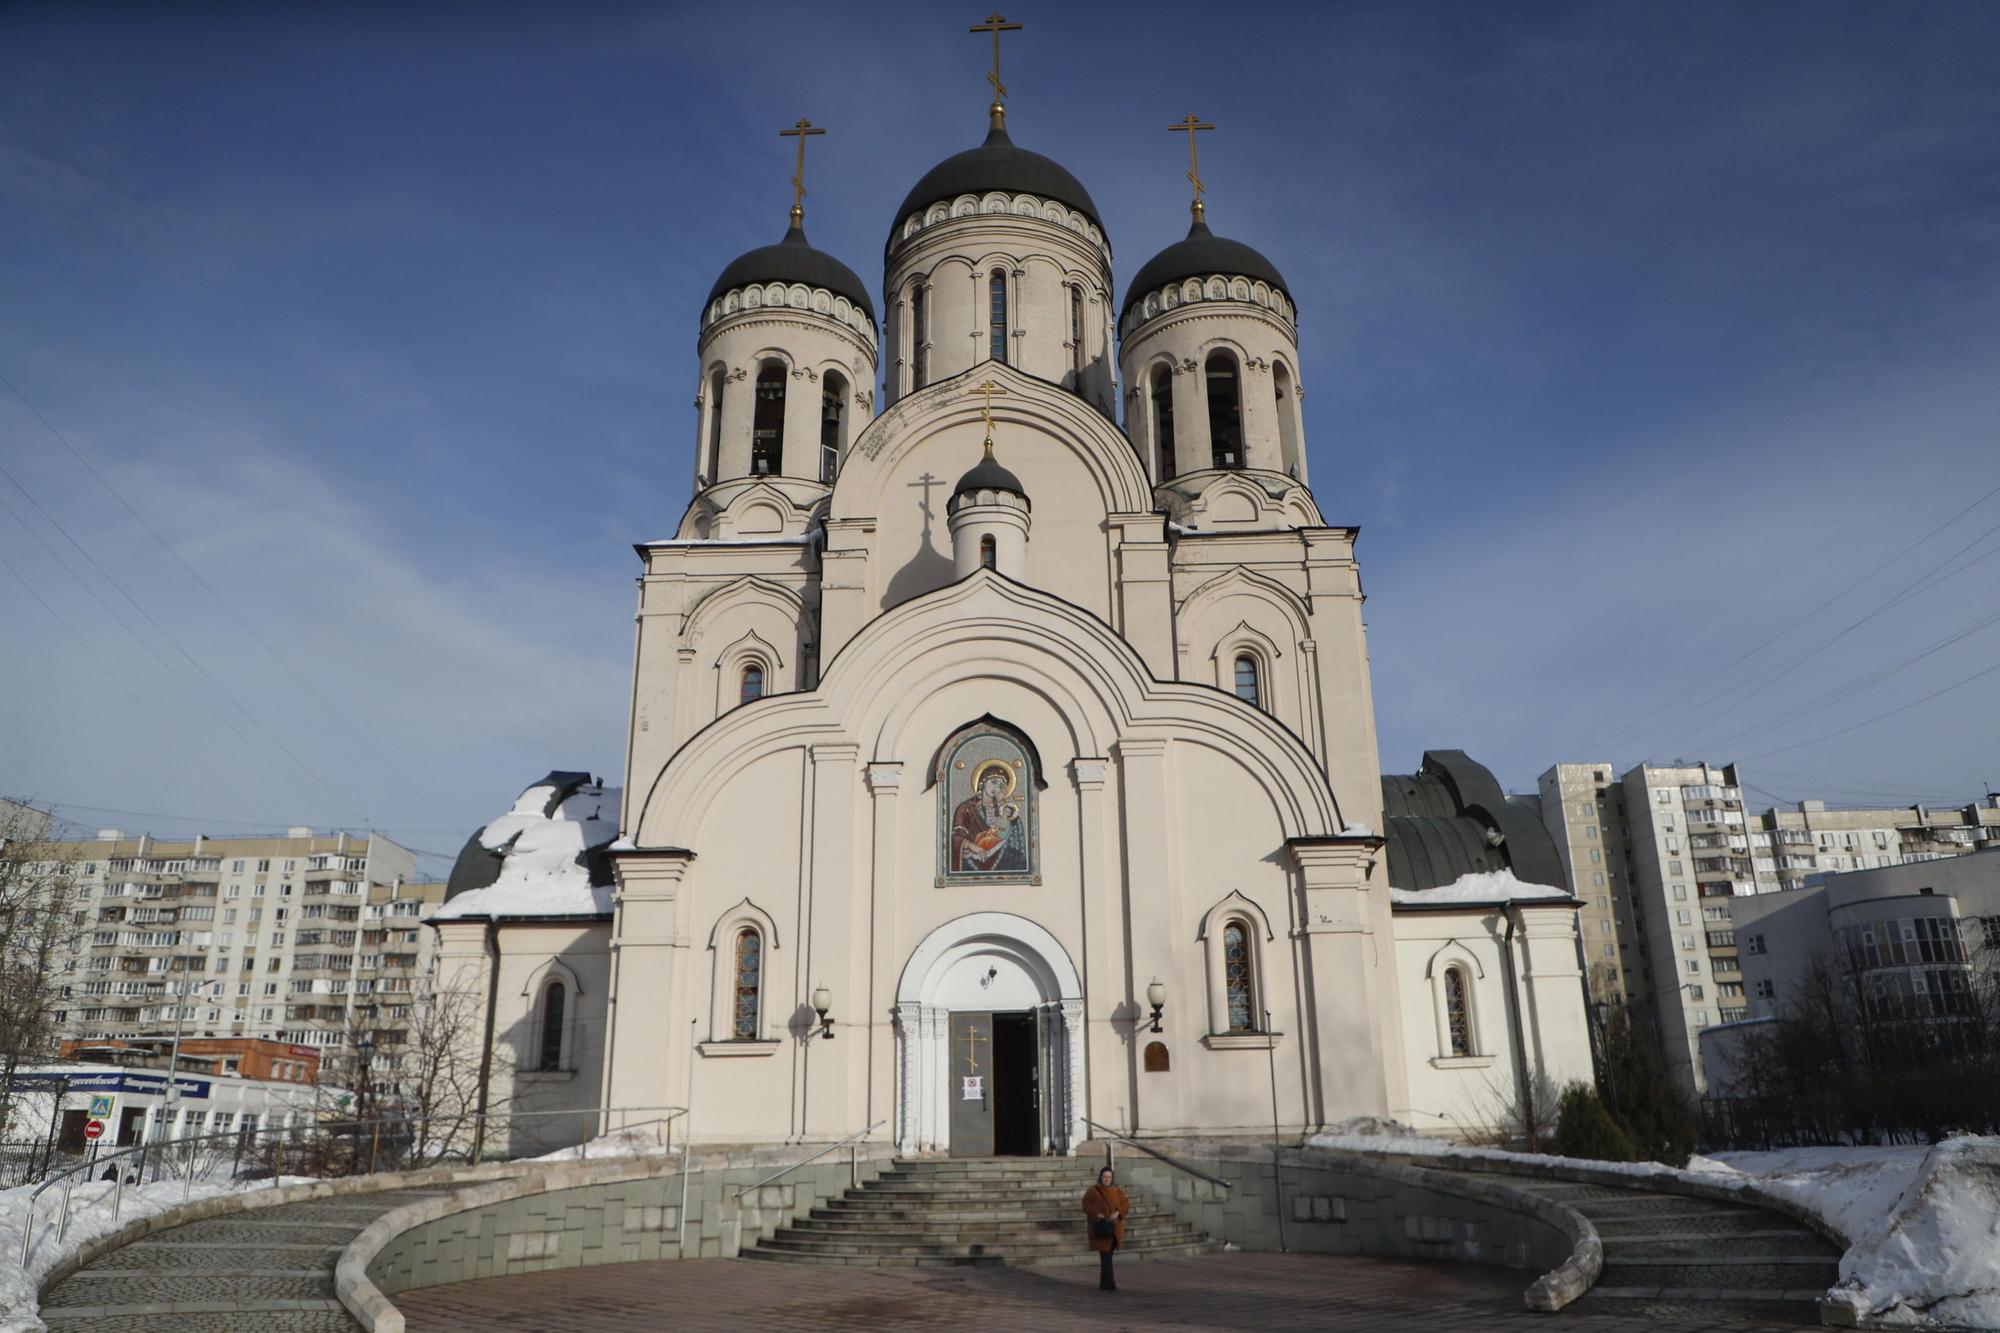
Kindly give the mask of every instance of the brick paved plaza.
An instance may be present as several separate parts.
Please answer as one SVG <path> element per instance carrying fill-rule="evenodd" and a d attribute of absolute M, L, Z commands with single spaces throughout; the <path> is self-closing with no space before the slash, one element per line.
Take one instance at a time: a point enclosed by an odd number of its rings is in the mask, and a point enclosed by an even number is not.
<path fill-rule="evenodd" d="M 1472 1265 L 1315 1256 L 1242 1253 L 1123 1266 L 1118 1294 L 1096 1291 L 1096 1268 L 861 1269 L 716 1260 L 625 1264 L 485 1280 L 405 1293 L 395 1298 L 411 1333 L 474 1333 L 479 1330 L 526 1331 L 861 1329 L 957 1327 L 984 1333 L 1090 1326 L 1098 1329 L 1359 1330 L 1537 1329 L 1547 1333 L 1690 1333 L 1696 1330 L 1766 1330 L 1780 1325 L 1722 1319 L 1719 1314 L 1618 1302 L 1615 1313 L 1595 1313 L 1590 1297 L 1560 1315 L 1535 1315 L 1522 1308 L 1521 1293 L 1533 1275 Z"/>

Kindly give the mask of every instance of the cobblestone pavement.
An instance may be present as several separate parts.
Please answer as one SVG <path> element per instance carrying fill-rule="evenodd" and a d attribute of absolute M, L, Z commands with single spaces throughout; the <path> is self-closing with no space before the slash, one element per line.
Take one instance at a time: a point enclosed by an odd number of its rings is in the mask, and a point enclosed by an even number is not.
<path fill-rule="evenodd" d="M 342 1247 L 374 1218 L 403 1203 L 433 1195 L 437 1191 L 388 1191 L 275 1206 L 184 1224 L 107 1253 L 42 1294 L 41 1317 L 53 1333 L 352 1333 L 356 1326 L 334 1296 L 333 1269 Z"/>
<path fill-rule="evenodd" d="M 1323 1256 L 1236 1253 L 1128 1266 L 1117 1294 L 1097 1291 L 1095 1268 L 864 1269 L 755 1265 L 743 1260 L 659 1261 L 491 1279 L 408 1292 L 395 1298 L 411 1333 L 617 1333 L 621 1330 L 903 1329 L 930 1326 L 976 1328 L 982 1333 L 1088 1326 L 1097 1330 L 1228 1329 L 1273 1333 L 1308 1329 L 1427 1330 L 1558 1329 L 1563 1333 L 1698 1333 L 1798 1327 L 1730 1317 L 1722 1311 L 1532 1314 L 1521 1303 L 1531 1274 L 1474 1265 Z"/>

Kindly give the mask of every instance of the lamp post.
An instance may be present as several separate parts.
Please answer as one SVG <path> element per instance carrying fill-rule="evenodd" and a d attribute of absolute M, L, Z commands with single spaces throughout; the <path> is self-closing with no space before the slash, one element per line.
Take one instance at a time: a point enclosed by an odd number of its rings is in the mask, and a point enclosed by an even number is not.
<path fill-rule="evenodd" d="M 177 1106 L 179 1098 L 176 1078 L 178 1059 L 184 1024 L 186 994 L 190 983 L 181 983 L 176 991 L 175 1026 L 162 1104 L 163 1112 L 170 1112 Z M 202 983 L 193 983 L 197 989 Z"/>
<path fill-rule="evenodd" d="M 1167 992 L 1164 984 L 1156 978 L 1147 987 L 1146 997 L 1152 1009 L 1150 1032 L 1156 1034 L 1163 1032 L 1161 1021 Z"/>
<path fill-rule="evenodd" d="M 369 1162 L 369 1173 L 374 1173 L 379 1147 L 379 1126 L 373 1113 L 372 1074 L 372 1059 L 374 1051 L 374 1042 L 371 1035 L 364 1033 L 356 1042 L 355 1047 L 359 1065 L 360 1078 L 357 1093 L 363 1120 L 370 1125 L 371 1133 L 371 1144 Z"/>

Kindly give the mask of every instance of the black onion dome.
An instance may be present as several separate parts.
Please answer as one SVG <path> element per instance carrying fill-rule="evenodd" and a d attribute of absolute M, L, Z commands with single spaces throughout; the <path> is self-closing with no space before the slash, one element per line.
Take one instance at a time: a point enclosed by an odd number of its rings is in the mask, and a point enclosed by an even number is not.
<path fill-rule="evenodd" d="M 892 222 L 890 245 L 898 238 L 903 220 L 931 204 L 965 195 L 981 195 L 993 191 L 1024 193 L 1051 199 L 1083 212 L 1102 229 L 1099 211 L 1085 188 L 1068 170 L 1048 157 L 1014 146 L 1003 126 L 995 125 L 981 146 L 949 157 L 926 173 L 907 194 Z"/>
<path fill-rule="evenodd" d="M 1202 220 L 1195 221 L 1184 239 L 1169 246 L 1144 264 L 1132 281 L 1120 314 L 1121 319 L 1147 294 L 1189 277 L 1205 277 L 1212 274 L 1237 275 L 1263 281 L 1291 297 L 1286 283 L 1273 264 L 1258 251 L 1242 243 L 1214 235 Z"/>
<path fill-rule="evenodd" d="M 703 308 L 731 289 L 769 282 L 798 283 L 825 289 L 848 298 L 874 321 L 873 307 L 864 284 L 851 268 L 809 244 L 800 223 L 794 222 L 781 242 L 749 251 L 728 264 L 713 286 Z"/>
<path fill-rule="evenodd" d="M 989 450 L 982 460 L 960 478 L 953 492 L 953 499 L 968 493 L 989 490 L 1010 492 L 1027 499 L 1025 488 L 1017 476 L 998 462 Z"/>

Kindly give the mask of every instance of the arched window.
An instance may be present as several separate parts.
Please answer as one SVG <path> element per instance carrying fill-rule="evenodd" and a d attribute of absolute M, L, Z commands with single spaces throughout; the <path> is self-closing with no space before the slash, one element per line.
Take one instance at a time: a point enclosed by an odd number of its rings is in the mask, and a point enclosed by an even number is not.
<path fill-rule="evenodd" d="M 767 362 L 760 369 L 756 383 L 751 460 L 751 474 L 756 475 L 776 474 L 782 470 L 783 442 L 787 370 L 782 363 Z"/>
<path fill-rule="evenodd" d="M 543 992 L 541 1035 L 537 1068 L 542 1072 L 562 1069 L 562 1049 L 566 1001 L 566 988 L 561 981 L 551 981 Z"/>
<path fill-rule="evenodd" d="M 1154 428 L 1159 464 L 1158 482 L 1164 484 L 1176 476 L 1175 428 L 1172 397 L 1172 372 L 1170 367 L 1162 365 L 1154 369 L 1150 390 L 1154 421 Z"/>
<path fill-rule="evenodd" d="M 910 296 L 912 388 L 919 389 L 925 387 L 928 379 L 928 357 L 927 352 L 929 337 L 926 284 L 920 277 L 913 283 Z"/>
<path fill-rule="evenodd" d="M 1258 1031 L 1253 979 L 1253 962 L 1248 928 L 1241 920 L 1231 920 L 1225 925 L 1223 935 L 1224 977 L 1229 1027 L 1231 1033 L 1249 1033 Z"/>
<path fill-rule="evenodd" d="M 762 697 L 765 692 L 765 670 L 762 664 L 753 662 L 743 668 L 740 683 L 739 703 L 747 703 Z"/>
<path fill-rule="evenodd" d="M 1445 970 L 1443 984 L 1449 1057 L 1466 1057 L 1472 1054 L 1470 1019 L 1465 973 L 1462 968 L 1454 966 Z"/>
<path fill-rule="evenodd" d="M 709 400 L 709 424 L 707 480 L 711 484 L 718 480 L 721 466 L 720 460 L 724 390 L 726 382 L 724 370 L 718 366 L 711 374 Z"/>
<path fill-rule="evenodd" d="M 985 535 L 980 538 L 980 563 L 983 568 L 994 570 L 997 566 L 997 551 L 995 538 L 991 535 Z"/>
<path fill-rule="evenodd" d="M 758 930 L 745 928 L 737 935 L 734 954 L 731 1036 L 737 1040 L 755 1040 L 759 1034 L 759 1022 L 762 960 L 762 940 Z"/>
<path fill-rule="evenodd" d="M 1242 466 L 1242 434 L 1238 374 L 1235 360 L 1225 352 L 1210 354 L 1205 366 L 1205 377 L 1212 458 L 1214 468 L 1237 468 Z"/>
<path fill-rule="evenodd" d="M 989 358 L 1004 364 L 1008 362 L 1008 300 L 1006 272 L 997 268 L 991 272 L 989 280 Z"/>
<path fill-rule="evenodd" d="M 1301 474 L 1301 458 L 1297 396 L 1288 367 L 1281 362 L 1273 362 L 1272 371 L 1281 460 L 1288 473 L 1296 479 Z"/>
<path fill-rule="evenodd" d="M 1086 362 L 1083 312 L 1084 306 L 1082 287 L 1072 285 L 1069 289 L 1070 303 L 1070 335 L 1073 351 L 1073 369 L 1075 373 L 1074 390 L 1080 393 L 1082 389 L 1082 377 Z"/>
<path fill-rule="evenodd" d="M 1261 707 L 1261 697 L 1259 663 L 1252 654 L 1239 654 L 1234 660 L 1234 691 L 1237 697 L 1257 707 Z"/>
<path fill-rule="evenodd" d="M 822 483 L 830 484 L 835 480 L 845 439 L 847 384 L 843 376 L 830 371 L 822 376 L 822 404 L 820 446 Z"/>

